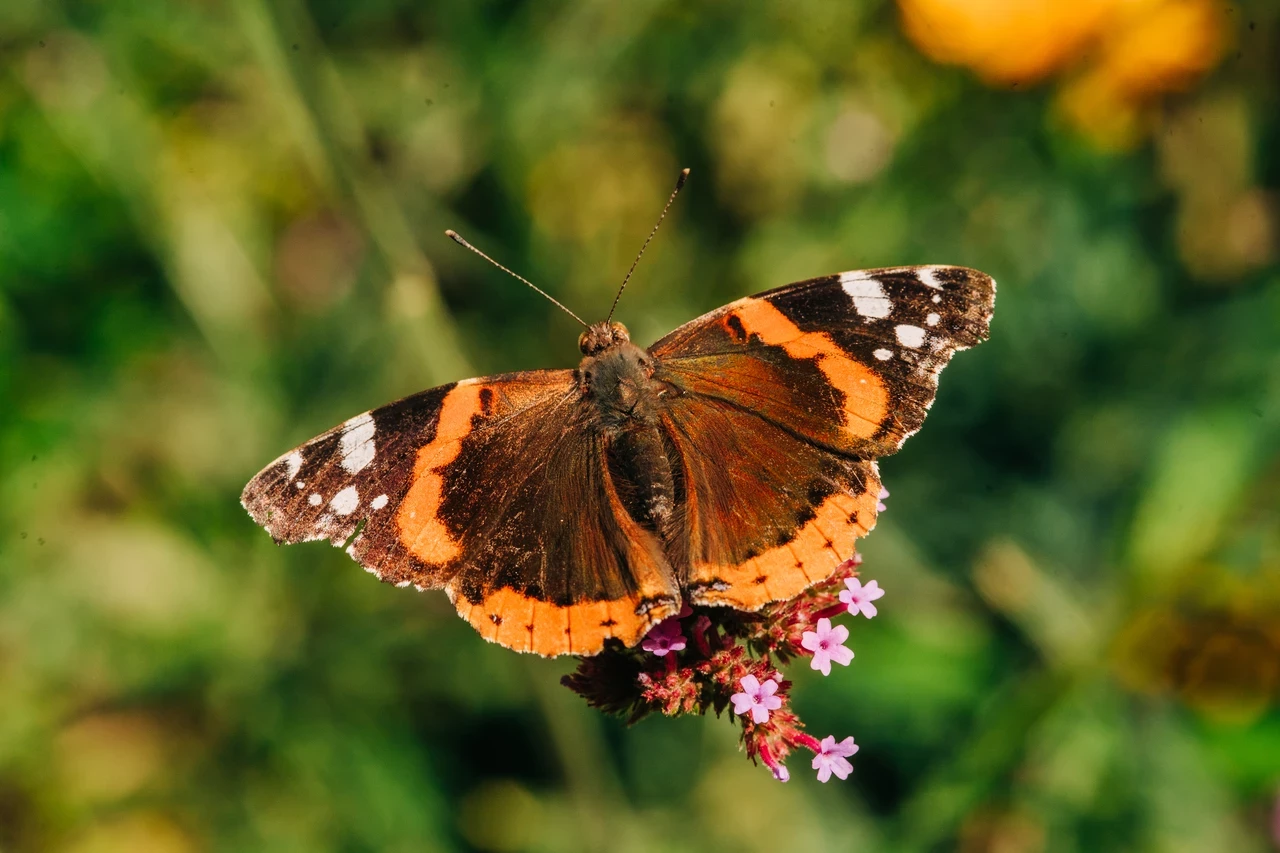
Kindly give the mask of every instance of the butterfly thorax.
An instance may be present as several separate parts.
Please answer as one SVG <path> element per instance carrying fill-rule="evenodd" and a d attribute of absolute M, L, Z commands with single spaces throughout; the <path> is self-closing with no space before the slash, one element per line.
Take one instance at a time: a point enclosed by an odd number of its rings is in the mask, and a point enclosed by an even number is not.
<path fill-rule="evenodd" d="M 670 460 L 658 425 L 662 383 L 654 380 L 655 358 L 626 339 L 615 341 L 600 352 L 585 356 L 578 369 L 579 388 L 593 415 L 595 427 L 602 434 L 611 470 L 617 479 L 615 486 L 623 503 L 634 519 L 656 531 L 661 530 L 670 518 L 675 495 Z"/>

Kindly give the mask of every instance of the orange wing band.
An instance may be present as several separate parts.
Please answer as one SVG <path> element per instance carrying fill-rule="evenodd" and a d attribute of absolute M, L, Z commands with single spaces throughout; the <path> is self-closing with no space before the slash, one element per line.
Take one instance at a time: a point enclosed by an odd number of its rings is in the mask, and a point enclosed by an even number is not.
<path fill-rule="evenodd" d="M 486 639 L 517 651 L 549 656 L 568 654 L 591 655 L 602 650 L 606 640 L 614 638 L 629 647 L 637 644 L 652 627 L 679 610 L 679 602 L 661 604 L 642 614 L 636 614 L 637 599 L 583 603 L 564 606 L 534 599 L 508 588 L 496 590 L 474 605 L 457 595 L 452 583 L 446 588 L 461 615 Z"/>
<path fill-rule="evenodd" d="M 855 540 L 874 529 L 880 482 L 876 479 L 866 484 L 868 490 L 857 496 L 839 493 L 830 496 L 816 508 L 814 517 L 799 530 L 792 541 L 770 549 L 738 565 L 719 565 L 701 564 L 694 566 L 693 577 L 714 578 L 724 582 L 725 589 L 703 588 L 691 596 L 692 604 L 725 605 L 752 612 L 771 602 L 789 599 L 833 574 L 837 567 L 855 554 Z"/>
<path fill-rule="evenodd" d="M 878 432 L 888 412 L 889 392 L 880 376 L 873 370 L 846 354 L 827 333 L 802 331 L 778 309 L 766 300 L 754 298 L 741 301 L 729 316 L 737 316 L 747 333 L 756 335 L 766 344 L 781 346 L 789 356 L 798 359 L 814 359 L 829 383 L 844 395 L 844 428 L 853 437 L 861 439 L 871 438 Z"/>
<path fill-rule="evenodd" d="M 453 539 L 439 515 L 443 486 L 442 469 L 456 459 L 461 451 L 462 441 L 471 431 L 473 417 L 482 411 L 480 395 L 482 385 L 459 383 L 443 398 L 435 438 L 418 450 L 412 483 L 398 511 L 396 519 L 402 542 L 408 551 L 427 564 L 445 565 L 460 556 L 460 544 Z"/>

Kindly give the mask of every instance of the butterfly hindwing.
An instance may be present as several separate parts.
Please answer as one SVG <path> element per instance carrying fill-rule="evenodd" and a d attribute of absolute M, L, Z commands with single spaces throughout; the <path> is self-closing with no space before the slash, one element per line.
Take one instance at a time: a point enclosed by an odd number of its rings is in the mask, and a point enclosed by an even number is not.
<path fill-rule="evenodd" d="M 831 575 L 839 565 L 854 555 L 854 540 L 874 528 L 880 483 L 875 463 L 832 452 L 754 414 L 717 398 L 688 394 L 674 397 L 662 417 L 676 451 L 684 487 L 681 523 L 673 538 L 673 558 L 688 600 L 693 604 L 726 605 L 751 612 L 771 601 L 788 599 Z"/>
<path fill-rule="evenodd" d="M 592 411 L 578 390 L 572 371 L 557 371 L 561 380 L 554 389 L 516 403 L 523 391 L 512 384 L 478 380 L 479 389 L 454 390 L 444 404 L 467 412 L 491 398 L 491 409 L 455 444 L 441 449 L 425 446 L 418 455 L 418 478 L 401 511 L 402 527 L 411 531 L 415 521 L 433 512 L 443 520 L 446 530 L 417 529 L 411 546 L 425 562 L 444 564 L 452 575 L 445 588 L 461 614 L 487 638 L 513 649 L 544 654 L 594 654 L 612 637 L 632 646 L 657 622 L 679 610 L 679 590 L 658 538 L 633 520 L 623 506 L 608 461 L 608 438 L 593 426 Z"/>

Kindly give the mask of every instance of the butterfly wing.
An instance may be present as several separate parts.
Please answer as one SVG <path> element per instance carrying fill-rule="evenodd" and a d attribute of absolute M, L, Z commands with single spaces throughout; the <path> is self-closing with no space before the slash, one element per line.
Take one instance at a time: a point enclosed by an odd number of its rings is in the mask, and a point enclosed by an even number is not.
<path fill-rule="evenodd" d="M 995 284 L 986 274 L 959 267 L 916 267 L 852 272 L 796 283 L 730 304 L 682 326 L 649 348 L 659 365 L 655 378 L 667 385 L 662 423 L 680 460 L 686 506 L 677 544 L 668 551 L 691 601 L 755 609 L 772 600 L 788 598 L 821 579 L 853 553 L 853 540 L 874 527 L 879 481 L 874 459 L 895 452 L 921 425 L 936 393 L 938 375 L 954 353 L 985 340 L 994 302 Z"/>
<path fill-rule="evenodd" d="M 595 654 L 611 636 L 631 646 L 654 624 L 679 609 L 679 592 L 657 536 L 637 525 L 623 509 L 607 461 L 606 437 L 590 426 L 590 414 L 570 370 L 528 372 L 467 381 L 427 391 L 357 417 L 286 454 L 259 473 L 245 489 L 241 500 L 254 518 L 282 543 L 327 538 L 384 581 L 423 588 L 444 588 L 459 611 L 486 638 L 513 649 L 547 654 Z"/>

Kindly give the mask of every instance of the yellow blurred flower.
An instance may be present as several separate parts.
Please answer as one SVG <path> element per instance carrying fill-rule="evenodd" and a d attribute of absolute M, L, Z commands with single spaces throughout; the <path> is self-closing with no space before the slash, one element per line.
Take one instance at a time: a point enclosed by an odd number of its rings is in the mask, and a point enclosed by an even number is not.
<path fill-rule="evenodd" d="M 939 62 L 968 66 L 990 84 L 1007 85 L 1037 82 L 1074 62 L 1092 44 L 1116 0 L 1038 0 L 899 0 L 905 32 L 922 52 Z"/>
<path fill-rule="evenodd" d="M 64 728 L 59 735 L 53 755 L 60 789 L 67 798 L 77 803 L 108 802 L 125 799 L 147 786 L 163 779 L 166 769 L 173 769 L 167 760 L 166 734 L 156 718 L 146 713 L 97 713 L 81 719 Z"/>
<path fill-rule="evenodd" d="M 1202 716 L 1219 723 L 1245 726 L 1257 720 L 1280 700 L 1280 593 L 1275 572 L 1266 571 L 1242 580 L 1222 570 L 1204 568 L 1178 581 L 1184 588 L 1165 601 L 1153 603 L 1128 619 L 1115 636 L 1111 657 L 1117 679 L 1129 689 L 1145 695 L 1174 695 Z"/>
<path fill-rule="evenodd" d="M 813 124 L 819 73 L 812 58 L 796 50 L 750 52 L 732 68 L 712 112 L 710 140 L 715 153 L 717 189 L 724 203 L 748 220 L 774 214 L 789 208 L 800 197 L 811 155 L 807 144 L 801 144 Z"/>
<path fill-rule="evenodd" d="M 921 51 L 937 61 L 969 67 L 989 84 L 1009 86 L 1035 83 L 1057 73 L 1071 72 L 1073 76 L 1060 93 L 1057 107 L 1066 120 L 1103 148 L 1129 147 L 1145 135 L 1147 110 L 1161 95 L 1189 88 L 1219 61 L 1225 45 L 1224 11 L 1218 0 L 899 0 L 904 30 Z"/>
<path fill-rule="evenodd" d="M 127 813 L 121 816 L 112 816 L 93 826 L 75 838 L 64 848 L 72 853 L 193 853 L 202 847 L 173 818 L 161 812 L 141 810 Z"/>
<path fill-rule="evenodd" d="M 676 174 L 678 167 L 656 129 L 640 118 L 618 116 L 605 119 L 591 132 L 553 148 L 532 166 L 527 185 L 527 200 L 536 224 L 546 233 L 560 239 L 584 243 L 605 233 L 626 235 L 627 244 L 623 254 L 629 257 L 634 250 L 633 242 L 651 227 L 655 213 L 655 188 L 663 188 Z"/>

